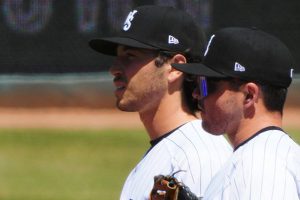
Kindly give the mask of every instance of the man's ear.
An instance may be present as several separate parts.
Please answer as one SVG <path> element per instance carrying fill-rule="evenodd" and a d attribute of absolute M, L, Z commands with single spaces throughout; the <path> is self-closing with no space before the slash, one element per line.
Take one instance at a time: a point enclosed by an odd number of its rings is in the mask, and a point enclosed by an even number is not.
<path fill-rule="evenodd" d="M 181 54 L 175 54 L 177 55 L 173 56 L 172 61 L 172 63 L 177 63 L 182 64 L 187 63 L 187 61 L 185 57 L 186 56 L 184 56 Z"/>
<path fill-rule="evenodd" d="M 260 90 L 259 91 L 259 86 L 257 84 L 250 82 L 246 84 L 245 84 L 243 88 L 244 98 L 244 105 L 247 107 L 253 106 L 254 104 L 258 102 Z"/>
<path fill-rule="evenodd" d="M 171 68 L 169 73 L 168 80 L 169 82 L 173 82 L 182 76 L 183 76 L 183 72 L 179 71 L 172 67 Z M 186 63 L 186 59 L 183 55 L 179 54 L 176 54 L 172 59 L 172 63 L 177 63 L 182 64 Z"/>

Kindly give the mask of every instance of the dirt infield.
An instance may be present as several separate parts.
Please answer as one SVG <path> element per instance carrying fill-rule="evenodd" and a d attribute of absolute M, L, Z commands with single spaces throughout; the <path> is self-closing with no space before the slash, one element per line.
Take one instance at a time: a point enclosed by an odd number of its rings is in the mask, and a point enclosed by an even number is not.
<path fill-rule="evenodd" d="M 106 110 L 71 108 L 46 108 L 44 109 L 0 109 L 0 127 L 5 128 L 9 128 L 13 127 L 18 128 L 64 128 L 79 129 L 86 128 L 95 129 L 118 128 L 141 128 L 142 126 L 137 113 L 127 113 L 112 109 Z"/>
<path fill-rule="evenodd" d="M 92 109 L 70 108 L 56 108 L 34 109 L 7 109 L 2 108 L 0 111 L 0 127 L 5 128 L 13 128 L 11 127 L 20 128 L 64 128 L 81 129 L 86 128 L 95 129 L 118 128 L 143 128 L 142 124 L 137 113 L 122 112 L 115 109 Z M 295 128 L 300 129 L 300 108 L 285 108 L 283 123 L 284 127 Z"/>

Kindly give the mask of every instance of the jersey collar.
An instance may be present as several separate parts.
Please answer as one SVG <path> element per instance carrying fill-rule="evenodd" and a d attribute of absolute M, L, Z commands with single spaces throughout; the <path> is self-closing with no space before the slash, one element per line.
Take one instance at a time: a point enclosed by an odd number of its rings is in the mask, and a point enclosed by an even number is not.
<path fill-rule="evenodd" d="M 237 149 L 245 144 L 260 134 L 266 131 L 273 130 L 279 130 L 284 132 L 280 127 L 274 126 L 270 126 L 266 127 L 260 130 L 250 137 L 241 143 L 235 148 L 234 149 L 235 152 Z"/>
<path fill-rule="evenodd" d="M 184 125 L 186 124 L 183 124 L 178 127 L 170 131 L 155 139 L 150 141 L 151 146 L 145 154 L 144 156 L 147 155 L 150 150 L 157 144 L 162 140 L 170 135 Z"/>

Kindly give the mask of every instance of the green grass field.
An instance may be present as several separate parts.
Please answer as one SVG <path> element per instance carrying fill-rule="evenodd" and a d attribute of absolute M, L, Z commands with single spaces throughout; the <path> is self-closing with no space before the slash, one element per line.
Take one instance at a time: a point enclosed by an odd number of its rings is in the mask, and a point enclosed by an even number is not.
<path fill-rule="evenodd" d="M 148 139 L 143 130 L 109 130 L 103 131 L 81 130 L 56 130 L 34 129 L 0 129 L 0 200 L 91 200 L 100 199 L 111 200 L 118 199 L 123 182 L 131 169 L 140 159 L 149 146 Z M 294 130 L 288 130 L 296 141 L 300 144 L 300 131 Z"/>
<path fill-rule="evenodd" d="M 0 200 L 88 200 L 103 199 L 108 200 L 118 199 L 121 188 L 126 177 L 130 170 L 142 156 L 149 146 L 146 134 L 142 131 L 126 131 L 122 130 L 110 131 L 98 131 L 84 130 L 80 131 L 52 130 L 38 130 L 34 129 L 20 130 L 6 129 L 8 130 L 0 130 Z"/>

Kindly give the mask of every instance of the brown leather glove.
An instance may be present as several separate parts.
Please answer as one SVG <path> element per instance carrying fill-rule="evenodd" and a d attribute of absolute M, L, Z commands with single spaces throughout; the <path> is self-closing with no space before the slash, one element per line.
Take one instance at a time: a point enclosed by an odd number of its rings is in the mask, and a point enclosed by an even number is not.
<path fill-rule="evenodd" d="M 154 185 L 152 190 L 150 194 L 150 200 L 199 200 L 196 195 L 191 192 L 189 188 L 182 183 L 178 182 L 178 180 L 173 176 L 169 176 L 159 175 L 154 177 Z"/>

